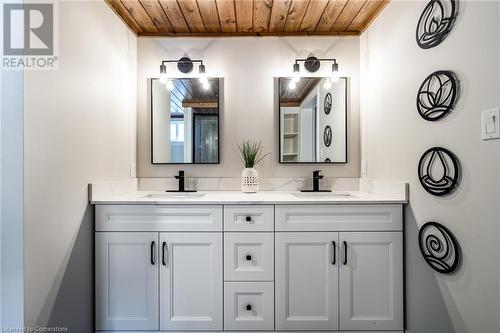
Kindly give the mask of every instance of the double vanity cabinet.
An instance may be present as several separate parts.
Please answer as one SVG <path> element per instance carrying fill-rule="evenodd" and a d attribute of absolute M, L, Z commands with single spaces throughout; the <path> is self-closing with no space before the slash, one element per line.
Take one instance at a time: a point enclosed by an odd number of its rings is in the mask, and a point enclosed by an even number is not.
<path fill-rule="evenodd" d="M 96 204 L 95 209 L 96 216 L 95 237 L 96 331 L 350 331 L 403 331 L 403 245 L 402 204 L 394 203 L 367 204 L 302 202 L 297 204 L 276 202 L 201 204 L 184 203 L 150 204 Z"/>

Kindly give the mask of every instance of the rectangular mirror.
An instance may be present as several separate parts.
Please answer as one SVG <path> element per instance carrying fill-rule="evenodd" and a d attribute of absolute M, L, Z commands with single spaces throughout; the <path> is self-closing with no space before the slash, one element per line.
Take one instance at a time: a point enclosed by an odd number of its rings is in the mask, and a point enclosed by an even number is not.
<path fill-rule="evenodd" d="M 219 78 L 208 78 L 208 89 L 204 88 L 197 78 L 179 78 L 170 80 L 172 89 L 170 90 L 157 79 L 151 79 L 151 154 L 152 164 L 219 164 Z"/>
<path fill-rule="evenodd" d="M 280 163 L 347 163 L 347 78 L 343 77 L 336 82 L 331 82 L 329 78 L 302 78 L 294 84 L 290 84 L 292 79 L 281 77 L 279 81 L 279 131 Z"/>

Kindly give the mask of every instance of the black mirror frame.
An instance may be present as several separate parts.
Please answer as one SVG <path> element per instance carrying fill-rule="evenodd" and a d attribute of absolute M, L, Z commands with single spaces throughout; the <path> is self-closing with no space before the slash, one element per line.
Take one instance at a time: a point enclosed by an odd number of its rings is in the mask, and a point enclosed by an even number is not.
<path fill-rule="evenodd" d="M 217 162 L 202 163 L 190 162 L 177 163 L 165 162 L 154 162 L 153 159 L 153 83 L 155 80 L 159 80 L 159 78 L 149 78 L 150 93 L 150 97 L 149 101 L 150 105 L 150 117 L 149 121 L 150 131 L 150 142 L 149 140 L 150 148 L 150 163 L 153 165 L 215 165 L 220 164 L 221 159 L 220 154 L 220 144 L 221 138 L 220 133 L 220 101 L 221 97 L 220 88 L 220 77 L 210 77 L 206 79 L 217 79 L 218 102 L 219 108 L 218 107 L 217 135 L 218 133 L 217 148 Z M 182 77 L 180 78 L 168 78 L 172 80 L 179 79 L 183 79 Z"/>
<path fill-rule="evenodd" d="M 282 79 L 288 79 L 288 77 L 278 77 L 278 84 L 277 95 L 278 104 L 277 102 L 278 125 L 278 160 L 279 164 L 290 165 L 306 165 L 323 164 L 327 165 L 338 164 L 348 164 L 348 149 L 349 145 L 348 140 L 348 132 L 349 114 L 348 110 L 349 82 L 348 77 L 340 77 L 339 80 L 345 80 L 345 120 L 345 161 L 330 161 L 327 157 L 324 161 L 306 162 L 286 162 L 282 161 L 281 156 L 281 120 L 280 95 L 281 89 Z M 325 77 L 301 77 L 301 79 L 323 78 Z M 322 112 L 324 110 L 319 110 Z"/>

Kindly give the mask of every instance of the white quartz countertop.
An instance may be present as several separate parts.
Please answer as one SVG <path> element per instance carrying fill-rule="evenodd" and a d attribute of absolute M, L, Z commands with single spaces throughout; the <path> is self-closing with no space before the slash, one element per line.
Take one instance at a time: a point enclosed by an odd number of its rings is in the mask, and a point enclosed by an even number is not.
<path fill-rule="evenodd" d="M 135 204 L 164 205 L 173 204 L 177 205 L 182 204 L 289 204 L 378 204 L 382 203 L 387 204 L 407 204 L 407 197 L 399 195 L 379 194 L 366 192 L 354 191 L 336 191 L 328 193 L 301 194 L 297 191 L 261 191 L 257 193 L 250 194 L 246 194 L 239 191 L 200 191 L 192 194 L 197 196 L 179 196 L 174 193 L 167 193 L 163 191 L 136 191 L 132 192 L 95 199 L 90 202 L 93 204 Z"/>

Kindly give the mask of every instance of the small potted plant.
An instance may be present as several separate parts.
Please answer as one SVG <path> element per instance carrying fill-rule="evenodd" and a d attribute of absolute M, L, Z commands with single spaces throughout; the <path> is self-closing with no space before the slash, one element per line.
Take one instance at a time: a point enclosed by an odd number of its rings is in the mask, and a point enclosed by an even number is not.
<path fill-rule="evenodd" d="M 250 140 L 246 140 L 239 143 L 238 146 L 245 168 L 242 172 L 241 181 L 241 189 L 243 193 L 254 193 L 258 192 L 259 188 L 258 181 L 258 172 L 254 167 L 270 153 L 263 153 L 263 147 L 262 142 L 258 142 Z"/>

